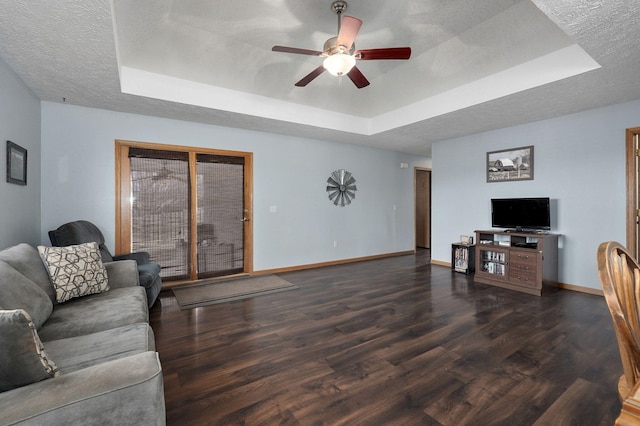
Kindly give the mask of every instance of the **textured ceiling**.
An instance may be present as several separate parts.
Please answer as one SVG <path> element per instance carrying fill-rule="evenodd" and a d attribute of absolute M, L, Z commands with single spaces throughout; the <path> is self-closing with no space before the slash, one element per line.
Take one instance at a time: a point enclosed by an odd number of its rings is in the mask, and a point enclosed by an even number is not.
<path fill-rule="evenodd" d="M 337 32 L 337 18 L 330 9 L 330 1 L 306 0 L 237 0 L 229 3 L 200 0 L 99 0 L 88 1 L 46 0 L 23 2 L 0 0 L 0 54 L 41 100 L 45 100 L 150 115 L 391 149 L 430 156 L 431 142 L 640 98 L 640 6 L 637 1 L 475 0 L 350 0 L 347 13 L 364 21 L 355 43 L 358 48 L 412 46 L 410 61 L 362 61 L 357 64 L 372 85 L 357 90 L 349 79 L 323 74 L 303 89 L 292 85 L 320 64 L 321 58 L 270 51 L 274 44 L 317 50 Z"/>

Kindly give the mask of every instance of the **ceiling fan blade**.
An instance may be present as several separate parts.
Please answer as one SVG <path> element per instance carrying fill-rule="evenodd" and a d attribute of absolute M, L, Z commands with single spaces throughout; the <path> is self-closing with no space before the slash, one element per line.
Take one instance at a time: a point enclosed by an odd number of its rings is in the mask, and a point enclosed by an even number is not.
<path fill-rule="evenodd" d="M 310 73 L 308 74 L 296 83 L 295 82 L 295 86 L 299 87 L 303 87 L 305 86 L 325 71 L 325 69 L 323 65 L 321 65 L 315 69 Z"/>
<path fill-rule="evenodd" d="M 364 60 L 378 60 L 391 59 L 406 60 L 410 58 L 411 54 L 411 47 L 396 47 L 394 48 L 389 48 L 369 49 L 359 50 L 354 53 L 357 59 Z"/>
<path fill-rule="evenodd" d="M 313 50 L 305 49 L 283 46 L 273 46 L 272 51 L 288 53 L 301 54 L 315 56 L 319 56 L 324 52 Z"/>
<path fill-rule="evenodd" d="M 349 50 L 353 44 L 362 24 L 361 20 L 350 16 L 346 16 L 342 18 L 339 33 L 337 39 L 337 45 L 343 45 Z"/>
<path fill-rule="evenodd" d="M 356 86 L 358 89 L 368 86 L 370 83 L 362 73 L 355 65 L 347 75 L 349 75 L 348 76 Z"/>

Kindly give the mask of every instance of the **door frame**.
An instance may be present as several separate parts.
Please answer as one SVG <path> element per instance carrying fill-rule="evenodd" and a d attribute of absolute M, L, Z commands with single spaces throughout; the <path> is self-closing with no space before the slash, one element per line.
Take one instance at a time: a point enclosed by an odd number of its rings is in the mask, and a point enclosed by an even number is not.
<path fill-rule="evenodd" d="M 638 151 L 640 148 L 636 146 L 636 139 L 640 137 L 640 127 L 626 129 L 626 190 L 627 194 L 626 229 L 626 246 L 637 260 L 638 256 L 638 245 L 639 241 L 638 234 L 639 226 L 638 221 L 640 218 L 638 214 L 639 205 L 638 194 L 640 183 L 638 173 L 639 169 L 638 162 L 640 160 Z"/>
<path fill-rule="evenodd" d="M 243 184 L 244 196 L 244 213 L 246 220 L 243 220 L 243 274 L 252 274 L 253 268 L 253 153 L 249 152 L 225 150 L 154 143 L 123 140 L 115 140 L 115 162 L 116 180 L 115 184 L 116 202 L 115 222 L 116 228 L 116 254 L 127 253 L 131 251 L 131 229 L 123 229 L 124 224 L 131 223 L 131 183 L 130 169 L 127 165 L 129 149 L 131 147 L 169 151 L 189 152 L 190 159 L 195 158 L 195 154 L 205 154 L 236 157 L 244 157 L 244 180 Z M 197 226 L 196 219 L 197 212 L 194 205 L 197 201 L 193 198 L 190 219 L 193 230 Z M 195 164 L 190 160 L 190 172 L 191 184 L 195 186 Z M 196 248 L 194 240 L 190 249 L 191 259 L 196 259 Z M 187 281 L 192 282 L 197 281 L 197 274 L 193 267 L 190 272 L 191 278 Z M 183 283 L 176 281 L 171 284 Z"/>

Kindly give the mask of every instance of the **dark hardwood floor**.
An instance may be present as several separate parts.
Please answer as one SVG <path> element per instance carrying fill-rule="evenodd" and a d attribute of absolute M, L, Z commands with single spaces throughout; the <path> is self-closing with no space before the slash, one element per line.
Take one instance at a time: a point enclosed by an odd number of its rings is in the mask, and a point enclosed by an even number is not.
<path fill-rule="evenodd" d="M 449 268 L 429 264 L 428 251 L 420 250 L 418 254 L 282 274 L 283 278 L 298 285 L 299 289 L 228 303 L 181 311 L 170 291 L 164 292 L 150 314 L 164 373 L 168 425 L 276 425 L 340 425 L 418 424 L 427 425 L 612 425 L 620 410 L 616 389 L 621 366 L 610 315 L 603 297 L 564 290 L 540 297 L 474 283 L 470 277 L 452 272 Z"/>

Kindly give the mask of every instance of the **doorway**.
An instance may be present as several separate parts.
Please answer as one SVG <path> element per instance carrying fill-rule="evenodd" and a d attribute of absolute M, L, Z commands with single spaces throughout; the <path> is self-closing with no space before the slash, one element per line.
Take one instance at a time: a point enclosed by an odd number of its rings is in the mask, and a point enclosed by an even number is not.
<path fill-rule="evenodd" d="M 423 168 L 415 168 L 415 243 L 417 247 L 430 249 L 431 237 L 431 170 Z"/>
<path fill-rule="evenodd" d="M 626 173 L 627 195 L 626 230 L 627 228 L 627 247 L 637 260 L 640 250 L 640 194 L 640 127 L 632 128 L 626 130 Z"/>
<path fill-rule="evenodd" d="M 252 260 L 251 198 L 252 154 L 247 153 L 121 141 L 116 141 L 117 200 L 116 223 L 116 248 L 118 252 L 147 251 L 153 261 L 161 265 L 163 282 L 192 282 L 200 279 L 251 272 Z"/>

